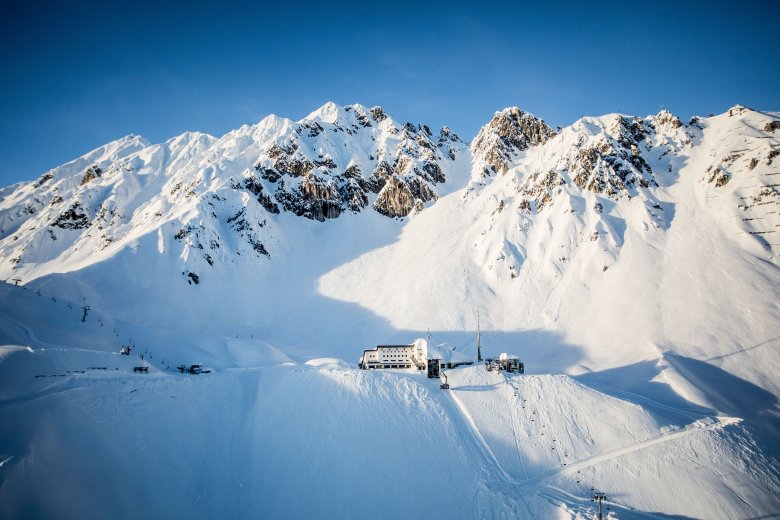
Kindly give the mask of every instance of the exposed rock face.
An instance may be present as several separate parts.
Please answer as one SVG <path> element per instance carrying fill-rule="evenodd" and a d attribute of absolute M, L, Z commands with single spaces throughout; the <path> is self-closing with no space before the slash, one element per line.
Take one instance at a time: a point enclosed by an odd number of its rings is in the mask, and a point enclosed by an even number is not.
<path fill-rule="evenodd" d="M 59 216 L 51 225 L 59 228 L 76 230 L 83 229 L 89 226 L 91 222 L 89 218 L 82 210 L 79 203 L 74 203 L 73 206 Z"/>
<path fill-rule="evenodd" d="M 706 170 L 705 178 L 708 183 L 712 183 L 719 188 L 727 185 L 734 175 L 735 171 L 753 171 L 761 162 L 753 153 L 761 153 L 762 150 L 758 150 L 740 149 L 729 152 L 720 157 L 716 157 L 712 164 L 710 164 Z M 772 159 L 777 153 L 771 149 L 765 151 L 767 158 L 766 165 L 771 167 Z"/>
<path fill-rule="evenodd" d="M 549 170 L 546 174 L 534 173 L 522 187 L 517 191 L 521 194 L 527 197 L 521 201 L 521 209 L 530 214 L 533 208 L 528 199 L 535 201 L 535 208 L 537 212 L 541 212 L 553 199 L 557 187 L 567 183 L 562 175 L 554 170 Z"/>
<path fill-rule="evenodd" d="M 612 196 L 616 196 L 638 185 L 645 188 L 657 184 L 649 165 L 639 152 L 639 146 L 651 130 L 646 126 L 644 121 L 638 118 L 628 118 L 619 116 L 608 134 L 601 135 L 593 142 L 578 149 L 573 159 L 567 167 L 574 183 L 583 189 Z"/>
<path fill-rule="evenodd" d="M 87 168 L 84 174 L 80 183 L 82 186 L 97 178 L 101 177 L 103 171 L 100 167 L 96 166 L 91 167 Z"/>
<path fill-rule="evenodd" d="M 673 128 L 678 128 L 682 126 L 681 120 L 676 116 L 666 110 L 661 110 L 655 118 L 655 126 L 660 127 L 667 126 Z"/>
<path fill-rule="evenodd" d="M 371 115 L 375 122 L 379 123 L 386 119 L 387 117 L 382 108 L 378 106 L 374 106 L 376 107 L 371 108 L 370 113 L 371 111 Z"/>
<path fill-rule="evenodd" d="M 53 174 L 51 172 L 47 172 L 47 173 L 43 175 L 36 181 L 35 181 L 34 185 L 36 188 L 41 186 L 53 178 Z"/>
<path fill-rule="evenodd" d="M 474 157 L 480 159 L 495 172 L 506 174 L 509 164 L 518 154 L 533 146 L 546 143 L 548 139 L 554 137 L 555 133 L 544 121 L 528 113 L 524 113 L 515 106 L 496 113 L 490 122 L 482 128 L 472 143 L 471 148 Z"/>
<path fill-rule="evenodd" d="M 263 186 L 255 176 L 251 175 L 244 180 L 244 187 L 252 193 L 254 194 L 258 202 L 269 212 L 273 214 L 279 214 L 279 209 L 278 205 L 274 203 L 270 196 L 264 192 Z"/>
<path fill-rule="evenodd" d="M 376 211 L 389 217 L 405 217 L 414 210 L 420 211 L 424 208 L 424 203 L 437 198 L 436 194 L 432 191 L 428 185 L 418 177 L 411 178 L 406 181 L 393 175 L 387 182 L 379 194 L 373 206 Z"/>
<path fill-rule="evenodd" d="M 340 107 L 333 104 L 327 104 L 300 122 L 293 124 L 291 131 L 279 137 L 263 151 L 254 166 L 260 178 L 266 182 L 265 191 L 271 193 L 281 209 L 308 218 L 320 221 L 337 217 L 346 211 L 358 212 L 370 205 L 380 213 L 390 216 L 404 216 L 436 197 L 434 186 L 446 182 L 447 163 L 454 160 L 465 144 L 447 127 L 442 128 L 436 141 L 428 126 L 406 123 L 400 127 L 379 107 L 367 109 L 359 105 Z M 253 186 L 252 191 L 257 194 L 264 186 Z M 375 193 L 382 197 L 372 203 Z M 388 186 L 391 179 L 398 181 Z"/>
<path fill-rule="evenodd" d="M 462 142 L 460 138 L 445 125 L 441 130 L 437 142 L 437 147 L 443 151 L 450 160 L 455 160 L 457 151 Z"/>
<path fill-rule="evenodd" d="M 666 111 L 661 111 L 658 115 L 644 118 L 615 115 L 598 118 L 585 118 L 564 130 L 560 138 L 538 148 L 533 152 L 544 158 L 542 163 L 534 156 L 520 161 L 516 166 L 522 171 L 527 171 L 518 184 L 518 192 L 525 197 L 521 202 L 521 207 L 525 212 L 542 211 L 552 203 L 557 194 L 562 192 L 562 187 L 571 186 L 613 199 L 636 196 L 640 189 L 658 186 L 658 172 L 654 172 L 645 156 L 652 157 L 655 165 L 660 158 L 666 158 L 661 175 L 671 169 L 668 159 L 690 144 L 691 132 L 701 130 L 697 127 L 686 128 L 678 118 Z M 542 164 L 547 165 L 547 170 L 541 169 Z"/>
<path fill-rule="evenodd" d="M 320 221 L 337 217 L 342 213 L 341 195 L 333 180 L 327 180 L 308 174 L 299 185 L 289 190 L 286 187 L 284 181 L 281 181 L 275 196 L 285 210 L 293 212 L 297 215 Z"/>

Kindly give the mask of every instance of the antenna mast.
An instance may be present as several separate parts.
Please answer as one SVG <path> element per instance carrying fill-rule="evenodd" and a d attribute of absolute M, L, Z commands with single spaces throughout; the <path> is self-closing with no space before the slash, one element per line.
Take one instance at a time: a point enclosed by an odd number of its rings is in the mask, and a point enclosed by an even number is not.
<path fill-rule="evenodd" d="M 478 358 L 478 362 L 482 362 L 481 349 L 481 342 L 480 327 L 479 312 L 477 309 L 477 342 Z"/>

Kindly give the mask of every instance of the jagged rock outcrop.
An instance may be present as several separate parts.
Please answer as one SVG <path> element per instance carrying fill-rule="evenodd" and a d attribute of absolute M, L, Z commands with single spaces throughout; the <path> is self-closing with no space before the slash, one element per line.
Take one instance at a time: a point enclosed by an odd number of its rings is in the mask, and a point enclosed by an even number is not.
<path fill-rule="evenodd" d="M 265 191 L 262 185 L 254 175 L 249 175 L 244 182 L 244 187 L 249 191 L 255 195 L 256 199 L 264 208 L 267 212 L 274 214 L 279 214 L 279 207 Z M 234 189 L 238 188 L 234 185 Z"/>
<path fill-rule="evenodd" d="M 64 229 L 79 230 L 88 227 L 91 223 L 89 217 L 83 211 L 80 204 L 77 202 L 67 210 L 56 218 L 50 225 Z"/>
<path fill-rule="evenodd" d="M 275 197 L 286 211 L 292 212 L 299 216 L 321 221 L 332 218 L 337 218 L 342 212 L 341 196 L 332 178 L 328 180 L 312 175 L 307 175 L 300 184 L 289 189 L 288 190 L 284 180 L 280 181 Z"/>
<path fill-rule="evenodd" d="M 385 185 L 379 194 L 373 206 L 376 211 L 389 217 L 405 217 L 413 211 L 422 211 L 424 203 L 436 199 L 436 195 L 426 183 L 418 177 L 412 177 L 407 180 L 394 176 L 389 178 Z"/>
<path fill-rule="evenodd" d="M 642 156 L 639 148 L 641 143 L 651 130 L 641 119 L 619 116 L 608 134 L 603 134 L 593 141 L 579 148 L 567 168 L 573 182 L 580 188 L 612 196 L 616 196 L 638 185 L 644 188 L 657 184 L 650 166 Z"/>
<path fill-rule="evenodd" d="M 647 201 L 648 226 L 661 225 L 661 211 L 653 198 L 653 187 L 672 185 L 681 166 L 714 118 L 694 118 L 687 125 L 666 110 L 645 118 L 616 115 L 584 118 L 556 134 L 540 119 L 512 107 L 496 114 L 471 143 L 472 162 L 461 138 L 445 126 L 436 135 L 426 124 L 397 123 L 379 107 L 339 106 L 329 103 L 297 123 L 274 115 L 218 138 L 190 132 L 154 146 L 136 135 L 120 139 L 7 192 L 0 203 L 0 266 L 22 274 L 28 265 L 45 265 L 54 270 L 65 255 L 74 262 L 86 262 L 95 251 L 114 255 L 154 229 L 161 252 L 173 248 L 205 278 L 210 267 L 240 256 L 262 262 L 275 255 L 274 227 L 284 220 L 275 217 L 283 212 L 322 222 L 345 214 L 372 210 L 391 218 L 405 218 L 465 184 L 463 199 L 476 196 L 493 182 L 511 192 L 489 203 L 493 216 L 517 210 L 518 217 L 532 219 L 551 208 L 571 212 L 583 197 L 596 214 L 609 214 L 611 201 L 625 203 L 638 196 Z M 780 153 L 773 124 L 778 116 L 737 107 L 718 117 L 740 126 L 742 117 L 756 120 L 739 131 L 758 135 L 754 148 L 716 149 L 696 173 L 706 187 L 727 194 L 743 185 L 733 180 L 745 171 L 757 178 L 774 180 Z M 740 199 L 746 226 L 763 222 L 748 214 L 780 201 L 775 184 L 767 184 Z M 516 271 L 523 253 L 507 249 L 504 255 Z M 600 240 L 605 231 L 587 230 L 587 235 Z"/>
<path fill-rule="evenodd" d="M 515 106 L 496 113 L 490 122 L 482 128 L 472 143 L 471 150 L 474 157 L 482 161 L 495 172 L 505 174 L 509 167 L 510 162 L 516 158 L 518 153 L 526 150 L 530 147 L 546 143 L 549 138 L 555 137 L 555 132 L 542 120 L 531 114 L 523 112 Z"/>
<path fill-rule="evenodd" d="M 681 120 L 676 116 L 666 110 L 661 110 L 656 116 L 650 123 L 653 128 L 659 129 L 665 127 L 673 129 L 679 128 L 684 125 Z"/>
<path fill-rule="evenodd" d="M 551 204 L 564 187 L 569 186 L 616 200 L 623 197 L 629 198 L 638 194 L 638 190 L 659 186 L 657 175 L 666 175 L 673 169 L 669 159 L 691 144 L 691 133 L 701 129 L 683 125 L 679 118 L 664 110 L 657 115 L 644 118 L 613 115 L 597 118 L 585 118 L 563 130 L 559 136 L 534 150 L 513 166 L 518 170 L 518 193 L 523 196 L 520 205 L 524 212 L 542 211 Z M 649 162 L 662 166 L 660 172 L 654 171 Z"/>
<path fill-rule="evenodd" d="M 87 168 L 81 180 L 80 184 L 82 185 L 86 184 L 95 179 L 100 177 L 103 173 L 102 169 L 97 166 L 92 166 Z"/>
<path fill-rule="evenodd" d="M 447 127 L 442 128 L 436 140 L 429 126 L 406 123 L 399 127 L 379 106 L 368 109 L 359 105 L 339 107 L 330 102 L 298 123 L 293 123 L 287 133 L 278 137 L 262 152 L 254 167 L 282 210 L 316 220 L 336 218 L 345 211 L 358 212 L 370 205 L 380 213 L 390 216 L 405 216 L 415 207 L 419 207 L 436 197 L 434 186 L 446 182 L 447 164 L 455 160 L 464 143 Z M 378 197 L 392 177 L 401 179 L 388 187 L 381 200 L 374 200 L 375 193 Z M 406 200 L 406 192 L 413 193 L 411 200 Z"/>

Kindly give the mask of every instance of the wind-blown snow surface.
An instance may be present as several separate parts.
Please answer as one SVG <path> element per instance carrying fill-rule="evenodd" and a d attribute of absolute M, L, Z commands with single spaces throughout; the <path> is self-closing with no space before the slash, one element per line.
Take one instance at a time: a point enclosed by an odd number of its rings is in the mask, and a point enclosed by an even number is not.
<path fill-rule="evenodd" d="M 468 148 L 445 127 L 436 138 L 426 125 L 398 125 L 380 109 L 326 105 L 298 123 L 272 116 L 218 138 L 192 132 L 155 146 L 134 135 L 110 144 L 38 178 L 0 191 L 0 327 L 0 423 L 0 517 L 204 516 L 275 517 L 593 518 L 592 489 L 607 492 L 613 517 L 754 518 L 780 514 L 777 352 L 780 324 L 777 242 L 779 115 L 736 107 L 723 115 L 683 123 L 667 112 L 641 119 L 617 115 L 583 119 L 555 134 L 543 121 L 512 108 L 498 113 Z M 363 372 L 351 367 L 366 346 L 414 340 L 429 326 L 435 339 L 474 355 L 475 310 L 480 310 L 484 353 L 518 353 L 532 375 L 507 378 L 478 366 L 450 372 L 450 393 L 418 373 Z M 199 376 L 179 374 L 174 366 L 200 362 L 213 372 Z M 137 345 L 130 357 L 115 353 L 129 341 Z M 151 367 L 149 375 L 131 372 L 140 365 Z"/>

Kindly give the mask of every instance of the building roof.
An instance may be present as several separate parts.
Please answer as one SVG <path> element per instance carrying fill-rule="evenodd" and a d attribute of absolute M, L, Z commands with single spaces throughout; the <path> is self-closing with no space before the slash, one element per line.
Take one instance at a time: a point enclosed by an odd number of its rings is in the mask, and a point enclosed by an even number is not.
<path fill-rule="evenodd" d="M 410 344 L 394 345 L 379 345 L 374 348 L 364 349 L 364 356 L 367 351 L 395 348 L 407 348 L 422 349 L 426 359 L 439 359 L 443 362 L 448 363 L 467 363 L 475 361 L 471 357 L 457 350 L 451 345 L 444 343 L 436 345 L 423 338 L 419 338 Z"/>
<path fill-rule="evenodd" d="M 462 352 L 458 351 L 451 345 L 444 343 L 436 345 L 425 339 L 422 338 L 415 340 L 414 344 L 421 346 L 428 359 L 439 359 L 447 363 L 460 363 L 473 362 L 472 358 Z"/>

